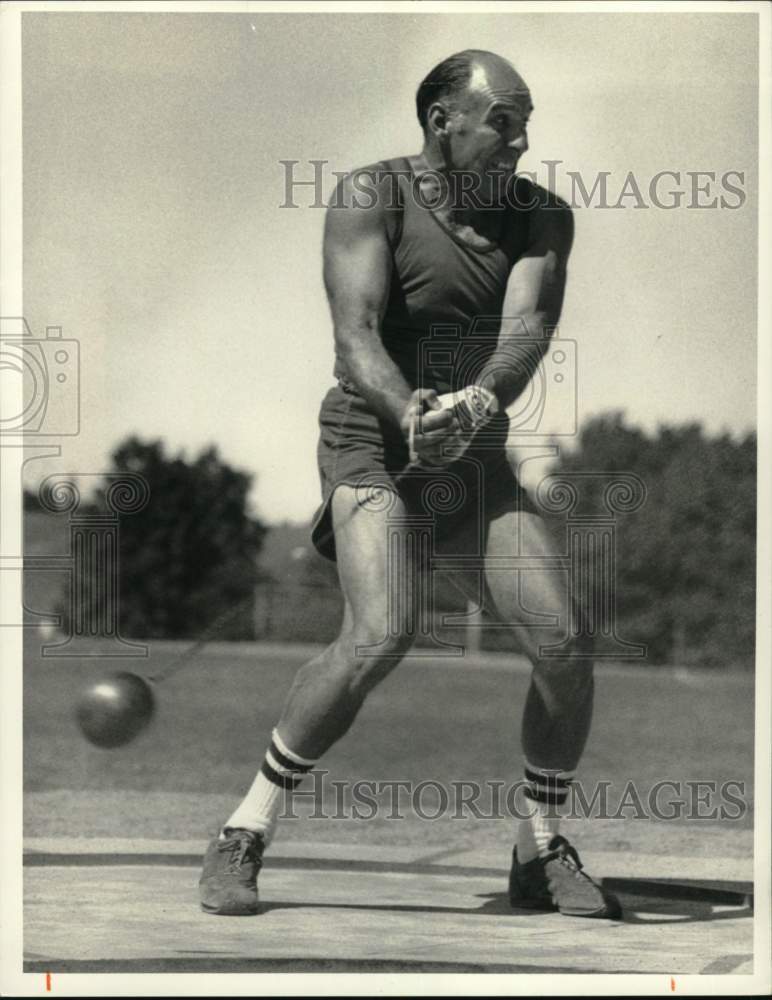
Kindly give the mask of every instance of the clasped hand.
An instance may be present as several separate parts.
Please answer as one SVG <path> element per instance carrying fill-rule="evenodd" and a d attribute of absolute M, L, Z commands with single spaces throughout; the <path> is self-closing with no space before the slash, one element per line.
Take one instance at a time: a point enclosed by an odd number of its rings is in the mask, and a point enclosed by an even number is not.
<path fill-rule="evenodd" d="M 401 426 L 409 445 L 411 463 L 432 467 L 444 467 L 461 457 L 468 447 L 474 435 L 498 410 L 497 398 L 488 390 L 479 386 L 470 386 L 458 393 L 449 393 L 439 397 L 435 389 L 415 389 L 401 419 Z"/>

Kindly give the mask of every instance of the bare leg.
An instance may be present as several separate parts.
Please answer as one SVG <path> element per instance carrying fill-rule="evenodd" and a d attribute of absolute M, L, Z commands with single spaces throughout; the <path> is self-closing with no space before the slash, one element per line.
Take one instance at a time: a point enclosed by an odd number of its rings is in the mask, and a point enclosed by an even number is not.
<path fill-rule="evenodd" d="M 316 760 L 349 729 L 368 692 L 398 664 L 413 643 L 408 623 L 412 615 L 412 593 L 396 592 L 390 568 L 387 547 L 388 518 L 404 513 L 404 504 L 396 497 L 388 512 L 373 504 L 357 508 L 357 490 L 340 484 L 333 495 L 332 509 L 339 577 L 345 600 L 344 618 L 340 635 L 325 651 L 298 671 L 277 728 L 285 742 L 298 754 Z M 405 548 L 404 559 L 411 560 L 410 552 Z M 361 647 L 378 647 L 368 652 Z"/>
<path fill-rule="evenodd" d="M 488 585 L 502 621 L 517 623 L 516 632 L 534 667 L 523 715 L 522 742 L 526 761 L 527 795 L 531 807 L 530 816 L 519 823 L 509 882 L 509 896 L 513 906 L 553 907 L 572 916 L 619 919 L 622 911 L 618 900 L 584 871 L 575 848 L 560 833 L 560 807 L 565 803 L 571 778 L 586 744 L 592 716 L 593 682 L 592 642 L 572 627 L 583 611 L 570 605 L 565 570 L 541 568 L 520 571 L 496 571 L 491 563 L 485 568 Z M 543 520 L 531 512 L 506 513 L 491 521 L 485 556 L 508 554 L 541 557 L 557 554 Z M 516 577 L 522 577 L 525 585 L 521 588 Z"/>
<path fill-rule="evenodd" d="M 588 640 L 574 639 L 563 645 L 559 658 L 542 656 L 543 647 L 562 643 L 570 633 L 570 616 L 576 610 L 569 608 L 566 573 L 558 569 L 528 569 L 519 574 L 508 571 L 486 571 L 486 580 L 501 621 L 519 622 L 535 615 L 554 615 L 555 624 L 526 625 L 517 628 L 517 637 L 533 665 L 532 678 L 524 709 L 522 733 L 523 750 L 529 763 L 546 770 L 574 771 L 588 738 L 592 714 L 593 694 L 592 644 Z M 516 554 L 538 556 L 555 555 L 555 548 L 542 519 L 536 513 L 508 512 L 491 521 L 488 532 L 486 555 Z"/>

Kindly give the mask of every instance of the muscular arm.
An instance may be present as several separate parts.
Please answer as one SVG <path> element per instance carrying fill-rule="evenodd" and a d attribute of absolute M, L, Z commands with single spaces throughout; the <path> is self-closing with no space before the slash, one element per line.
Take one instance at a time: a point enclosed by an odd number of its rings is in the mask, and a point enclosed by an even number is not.
<path fill-rule="evenodd" d="M 400 428 L 406 438 L 410 437 L 416 458 L 428 464 L 443 464 L 442 445 L 446 437 L 457 425 L 451 412 L 441 409 L 435 390 L 412 389 L 384 348 L 381 338 L 381 324 L 387 304 L 392 263 L 386 220 L 388 196 L 381 190 L 377 199 L 359 194 L 360 204 L 356 202 L 353 177 L 345 177 L 327 214 L 324 241 L 324 280 L 333 319 L 336 350 L 350 380 L 375 413 Z"/>
<path fill-rule="evenodd" d="M 536 208 L 531 220 L 530 245 L 523 257 L 516 263 L 509 276 L 502 314 L 502 324 L 496 348 L 478 381 L 495 394 L 501 407 L 508 407 L 524 390 L 547 349 L 552 329 L 559 320 L 565 289 L 567 262 L 573 239 L 573 220 L 570 208 L 549 194 L 550 203 Z"/>
<path fill-rule="evenodd" d="M 387 302 L 391 272 L 391 252 L 388 240 L 383 197 L 370 207 L 357 207 L 355 199 L 364 202 L 370 200 L 354 190 L 352 177 L 344 179 L 327 213 L 324 240 L 324 280 L 333 320 L 336 349 L 351 381 L 377 414 L 398 426 L 412 395 L 411 389 L 383 346 L 380 335 L 380 328 Z"/>

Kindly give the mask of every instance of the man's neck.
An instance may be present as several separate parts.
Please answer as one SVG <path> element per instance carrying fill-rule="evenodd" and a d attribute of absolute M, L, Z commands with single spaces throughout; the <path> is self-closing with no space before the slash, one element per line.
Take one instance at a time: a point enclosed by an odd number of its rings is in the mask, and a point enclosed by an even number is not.
<path fill-rule="evenodd" d="M 457 171 L 447 165 L 441 151 L 425 145 L 422 152 L 410 158 L 411 165 L 415 176 L 420 183 L 423 176 L 427 199 L 431 197 L 431 191 L 434 187 L 440 195 L 444 209 L 459 223 L 468 222 L 479 216 L 482 211 L 506 207 L 506 186 L 502 177 L 501 183 L 491 182 L 489 178 L 484 178 L 483 183 L 472 186 L 470 179 L 463 176 L 464 171 Z"/>

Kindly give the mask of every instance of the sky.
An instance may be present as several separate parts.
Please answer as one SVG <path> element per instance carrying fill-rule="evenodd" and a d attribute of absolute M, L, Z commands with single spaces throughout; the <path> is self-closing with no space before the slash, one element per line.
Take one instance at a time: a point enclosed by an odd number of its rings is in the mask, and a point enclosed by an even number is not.
<path fill-rule="evenodd" d="M 570 171 L 579 172 L 590 189 L 597 172 L 608 171 L 608 203 L 617 203 L 629 170 L 635 174 L 645 207 L 629 196 L 618 208 L 576 207 L 576 234 L 559 337 L 576 344 L 575 392 L 580 420 L 613 409 L 643 429 L 698 420 L 711 432 L 744 433 L 755 425 L 756 355 L 757 15 L 752 13 L 246 13 L 24 13 L 23 17 L 24 310 L 35 337 L 53 324 L 80 344 L 81 430 L 63 441 L 62 458 L 28 463 L 31 474 L 106 472 L 111 449 L 129 434 L 164 440 L 172 453 L 216 444 L 225 460 L 255 475 L 254 508 L 267 522 L 308 519 L 319 500 L 315 454 L 319 403 L 332 382 L 332 331 L 321 278 L 322 208 L 314 208 L 311 188 L 297 188 L 294 208 L 286 207 L 286 160 L 298 160 L 297 177 L 312 178 L 311 159 L 324 160 L 323 196 L 334 187 L 333 172 L 420 150 L 421 137 L 414 113 L 415 86 L 432 66 L 453 51 L 469 47 L 493 49 L 512 61 L 529 84 L 535 106 L 522 168 L 547 181 L 545 161 L 556 161 L 554 188 L 571 201 Z M 718 179 L 701 203 L 723 193 L 731 207 L 689 207 L 693 171 L 713 171 Z M 648 182 L 664 169 L 682 173 L 661 186 L 663 203 L 674 186 L 686 191 L 679 208 L 667 209 L 651 204 Z M 557 430 L 565 400 L 547 395 L 543 428 Z M 720 189 L 726 171 L 743 172 L 742 197 Z"/>

